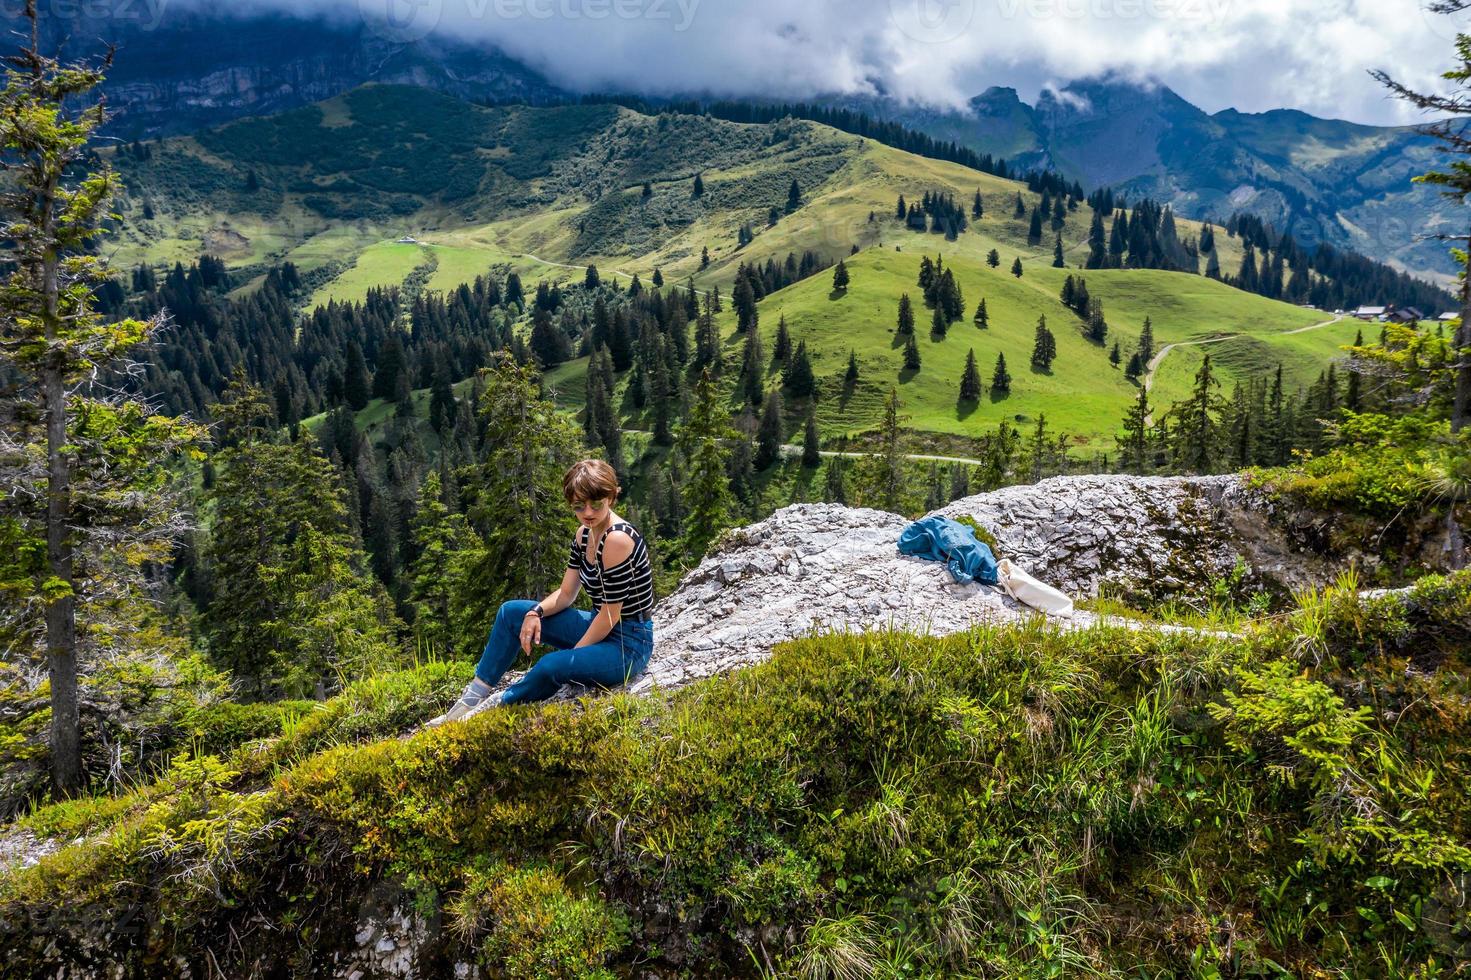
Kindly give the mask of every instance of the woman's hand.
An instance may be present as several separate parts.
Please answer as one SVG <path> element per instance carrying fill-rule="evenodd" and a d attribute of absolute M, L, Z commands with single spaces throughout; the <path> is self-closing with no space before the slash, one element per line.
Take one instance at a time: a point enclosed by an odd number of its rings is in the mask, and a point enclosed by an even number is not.
<path fill-rule="evenodd" d="M 540 642 L 541 628 L 541 616 L 529 611 L 524 617 L 520 635 L 521 645 L 524 653 L 530 654 L 532 645 Z"/>

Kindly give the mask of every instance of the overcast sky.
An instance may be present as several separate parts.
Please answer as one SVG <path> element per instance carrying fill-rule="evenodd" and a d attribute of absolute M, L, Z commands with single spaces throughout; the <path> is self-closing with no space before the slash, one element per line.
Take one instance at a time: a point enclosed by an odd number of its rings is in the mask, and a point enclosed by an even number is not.
<path fill-rule="evenodd" d="M 1106 71 L 1160 80 L 1205 110 L 1298 108 L 1323 116 L 1378 123 L 1415 122 L 1422 118 L 1406 104 L 1389 98 L 1365 71 L 1378 66 L 1419 88 L 1436 85 L 1438 73 L 1449 67 L 1456 22 L 1424 11 L 1416 0 L 289 0 L 250 0 L 297 10 L 317 6 L 338 16 L 379 21 L 387 10 L 394 19 L 377 29 L 410 37 L 433 30 L 467 39 L 488 39 L 566 88 L 804 97 L 820 94 L 886 91 L 907 100 L 955 106 L 992 84 L 1013 85 L 1030 102 L 1043 87 Z"/>

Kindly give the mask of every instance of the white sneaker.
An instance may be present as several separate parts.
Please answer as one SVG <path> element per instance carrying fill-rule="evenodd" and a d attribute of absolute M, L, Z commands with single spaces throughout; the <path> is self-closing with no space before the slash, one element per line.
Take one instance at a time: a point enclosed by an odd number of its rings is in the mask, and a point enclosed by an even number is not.
<path fill-rule="evenodd" d="M 426 728 L 437 727 L 447 722 L 461 720 L 478 711 L 499 701 L 499 697 L 488 693 L 480 693 L 473 680 L 466 687 L 461 696 L 447 712 L 431 719 L 424 724 Z"/>

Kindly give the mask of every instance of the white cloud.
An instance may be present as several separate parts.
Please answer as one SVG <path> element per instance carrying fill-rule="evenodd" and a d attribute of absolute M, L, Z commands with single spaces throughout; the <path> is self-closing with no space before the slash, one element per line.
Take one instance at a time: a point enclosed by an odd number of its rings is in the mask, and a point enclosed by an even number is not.
<path fill-rule="evenodd" d="M 1455 22 L 1423 11 L 1417 0 L 297 0 L 250 0 L 285 10 L 319 9 L 357 18 L 392 10 L 398 28 L 420 33 L 429 29 L 469 40 L 489 40 L 569 88 L 632 90 L 659 94 L 700 92 L 804 98 L 819 94 L 883 92 L 931 105 L 958 105 L 990 84 L 1009 84 L 1031 100 L 1044 86 L 1108 71 L 1136 79 L 1157 78 L 1208 112 L 1231 106 L 1248 112 L 1288 106 L 1327 116 L 1382 123 L 1419 121 L 1411 107 L 1390 98 L 1366 71 L 1381 67 L 1415 87 L 1433 86 L 1450 63 Z"/>

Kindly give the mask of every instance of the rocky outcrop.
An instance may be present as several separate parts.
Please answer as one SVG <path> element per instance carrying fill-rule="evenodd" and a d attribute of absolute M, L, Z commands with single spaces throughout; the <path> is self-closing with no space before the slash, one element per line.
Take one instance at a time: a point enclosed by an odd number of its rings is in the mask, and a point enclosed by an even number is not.
<path fill-rule="evenodd" d="M 1141 602 L 1200 596 L 1242 564 L 1245 584 L 1280 592 L 1329 581 L 1343 565 L 1332 557 L 1306 548 L 1279 504 L 1268 493 L 1248 487 L 1239 476 L 1179 477 L 1141 477 L 1095 475 L 1061 477 L 963 498 L 935 511 L 946 516 L 968 515 L 993 534 L 1002 553 L 1076 596 L 1096 596 L 1103 592 Z"/>
<path fill-rule="evenodd" d="M 777 643 L 816 632 L 892 628 L 947 635 L 984 622 L 1003 623 L 1040 615 L 993 586 L 956 583 L 942 563 L 899 554 L 896 541 L 908 518 L 875 509 L 816 503 L 790 505 L 760 522 L 730 531 L 655 609 L 656 648 L 647 671 L 631 685 L 631 690 L 667 689 L 764 660 Z M 971 517 L 994 537 L 999 554 L 1076 598 L 1095 597 L 1101 590 L 1138 601 L 1202 595 L 1244 563 L 1242 586 L 1283 590 L 1329 581 L 1341 566 L 1328 557 L 1296 547 L 1291 531 L 1278 526 L 1274 501 L 1233 476 L 1203 477 L 1069 476 L 961 498 L 934 513 Z M 1095 614 L 1080 611 L 1052 622 L 1062 628 L 1086 627 L 1097 621 Z M 572 687 L 562 697 L 583 693 Z"/>
<path fill-rule="evenodd" d="M 1351 562 L 1371 571 L 1380 560 L 1368 538 L 1343 533 L 1342 518 L 1292 506 L 1233 475 L 1204 477 L 1142 477 L 1100 475 L 1060 477 L 961 498 L 934 512 L 949 517 L 969 516 L 994 537 L 999 557 L 1008 557 L 1038 578 L 1080 599 L 1106 593 L 1140 604 L 1207 597 L 1224 581 L 1241 596 L 1260 589 L 1278 595 L 1331 582 Z M 728 532 L 655 610 L 656 647 L 647 672 L 630 686 L 634 692 L 673 687 L 765 660 L 777 643 L 814 632 L 898 628 L 947 635 L 984 622 L 1001 623 L 1041 614 L 1009 598 L 999 587 L 957 584 L 941 563 L 899 554 L 895 543 L 908 518 L 878 510 L 816 503 L 790 505 L 760 522 Z M 1097 621 L 1095 614 L 1080 610 L 1067 620 L 1053 619 L 1060 628 L 1085 627 Z M 1437 546 L 1427 538 L 1417 560 L 1433 568 Z M 583 693 L 569 688 L 563 698 Z"/>

